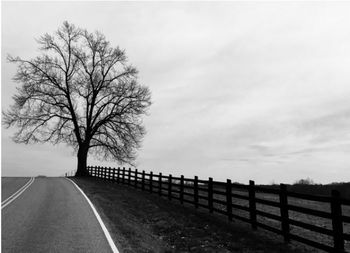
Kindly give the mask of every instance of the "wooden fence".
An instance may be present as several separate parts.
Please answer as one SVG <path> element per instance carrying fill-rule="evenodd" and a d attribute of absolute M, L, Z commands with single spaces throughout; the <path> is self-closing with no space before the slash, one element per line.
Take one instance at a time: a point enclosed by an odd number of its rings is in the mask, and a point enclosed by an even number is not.
<path fill-rule="evenodd" d="M 136 170 L 121 168 L 87 167 L 91 176 L 113 181 L 124 184 L 165 197 L 171 200 L 178 200 L 181 204 L 188 203 L 197 207 L 208 209 L 210 213 L 215 212 L 227 216 L 229 221 L 235 219 L 250 223 L 253 229 L 262 228 L 283 236 L 285 243 L 294 240 L 328 252 L 349 252 L 350 246 L 350 199 L 342 198 L 337 190 L 333 190 L 330 196 L 320 196 L 297 193 L 288 191 L 286 185 L 280 184 L 279 190 L 255 185 L 253 180 L 247 185 L 232 183 L 229 179 L 225 182 L 214 181 L 211 177 L 207 180 L 200 180 L 197 176 L 193 178 L 175 177 L 171 175 L 154 174 Z M 318 236 L 325 236 L 329 239 L 310 238 L 299 230 L 311 231 Z M 324 225 L 313 225 L 310 221 L 326 220 Z M 320 203 L 321 208 L 316 208 L 318 205 L 309 208 L 307 203 Z M 301 214 L 306 217 L 300 219 Z M 301 206 L 294 203 L 303 204 Z"/>

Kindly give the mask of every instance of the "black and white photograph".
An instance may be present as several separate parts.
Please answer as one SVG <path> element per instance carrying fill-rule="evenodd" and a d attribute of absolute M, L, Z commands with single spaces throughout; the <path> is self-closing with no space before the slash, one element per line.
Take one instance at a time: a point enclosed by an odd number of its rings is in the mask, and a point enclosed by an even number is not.
<path fill-rule="evenodd" d="M 350 253 L 350 1 L 280 1 L 1 1 L 1 252 L 6 253 L 182 253 L 186 252 L 205 253 L 302 253 L 311 252 Z"/>

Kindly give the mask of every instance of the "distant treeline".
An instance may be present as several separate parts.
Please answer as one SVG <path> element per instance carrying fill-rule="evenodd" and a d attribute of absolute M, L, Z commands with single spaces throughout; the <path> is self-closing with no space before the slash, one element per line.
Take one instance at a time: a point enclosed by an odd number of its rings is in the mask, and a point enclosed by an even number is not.
<path fill-rule="evenodd" d="M 343 198 L 350 198 L 350 182 L 345 182 L 343 183 L 336 183 L 321 185 L 323 184 L 300 184 L 296 183 L 292 185 L 287 185 L 287 190 L 290 191 L 300 193 L 315 195 L 321 195 L 330 196 L 332 190 L 338 190 Z M 278 189 L 280 185 L 261 185 L 268 188 L 274 188 Z"/>

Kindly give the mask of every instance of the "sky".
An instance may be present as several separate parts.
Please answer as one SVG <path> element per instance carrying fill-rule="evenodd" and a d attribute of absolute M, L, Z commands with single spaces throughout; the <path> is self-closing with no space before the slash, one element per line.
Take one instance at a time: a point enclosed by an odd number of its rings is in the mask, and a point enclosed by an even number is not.
<path fill-rule="evenodd" d="M 5 60 L 7 54 L 29 59 L 40 54 L 35 39 L 47 32 L 52 33 L 66 21 L 91 31 L 97 30 L 103 33 L 111 44 L 125 49 L 129 60 L 139 71 L 139 82 L 149 87 L 152 93 L 152 106 L 143 121 L 147 131 L 136 161 L 138 169 L 188 177 L 198 176 L 203 179 L 212 177 L 216 180 L 230 179 L 235 182 L 245 183 L 254 179 L 258 184 L 279 183 L 292 183 L 301 178 L 310 178 L 317 183 L 325 183 L 350 181 L 350 78 L 349 74 L 350 58 L 350 2 L 110 2 L 104 2 L 2 2 L 1 34 L 1 106 L 3 111 L 8 108 L 18 85 L 11 80 L 17 68 Z M 1 127 L 1 176 L 34 176 L 38 175 L 59 176 L 76 168 L 76 156 L 70 147 L 63 145 L 54 146 L 50 144 L 32 145 L 16 144 L 10 139 L 16 129 L 5 129 Z M 101 161 L 89 157 L 88 164 L 118 167 L 117 163 Z"/>

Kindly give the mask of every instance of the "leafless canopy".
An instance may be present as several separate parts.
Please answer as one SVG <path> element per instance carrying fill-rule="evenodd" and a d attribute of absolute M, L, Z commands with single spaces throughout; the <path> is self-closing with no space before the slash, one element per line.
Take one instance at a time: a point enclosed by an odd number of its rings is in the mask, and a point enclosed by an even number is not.
<path fill-rule="evenodd" d="M 25 60 L 18 57 L 8 57 L 9 61 L 19 65 L 14 80 L 21 84 L 14 98 L 14 103 L 8 111 L 4 112 L 4 124 L 8 127 L 15 125 L 20 129 L 14 136 L 15 141 L 21 143 L 49 142 L 58 143 L 67 143 L 80 152 L 91 150 L 97 157 L 110 158 L 129 163 L 135 158 L 135 153 L 145 132 L 142 122 L 141 116 L 147 112 L 151 98 L 149 89 L 137 83 L 137 70 L 127 63 L 125 52 L 117 47 L 113 48 L 100 32 L 90 33 L 71 24 L 65 22 L 54 35 L 45 34 L 37 40 L 40 45 L 41 55 L 31 60 Z"/>

